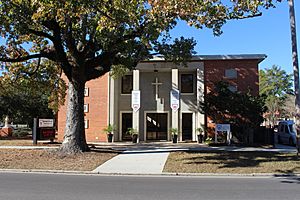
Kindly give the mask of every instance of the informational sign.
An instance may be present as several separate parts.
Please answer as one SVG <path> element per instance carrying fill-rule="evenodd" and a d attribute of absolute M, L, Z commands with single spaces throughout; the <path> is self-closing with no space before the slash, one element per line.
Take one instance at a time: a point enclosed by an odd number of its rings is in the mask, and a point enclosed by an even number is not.
<path fill-rule="evenodd" d="M 218 138 L 217 140 L 217 138 L 219 133 L 217 132 L 222 132 L 220 133 L 226 132 L 226 142 L 229 146 L 230 145 L 232 136 L 231 133 L 230 128 L 230 124 L 216 124 L 215 131 L 215 142 L 217 143 Z"/>
<path fill-rule="evenodd" d="M 140 90 L 133 90 L 132 93 L 131 106 L 134 112 L 137 112 L 140 108 Z"/>
<path fill-rule="evenodd" d="M 230 124 L 216 124 L 216 131 L 226 131 L 230 132 Z"/>
<path fill-rule="evenodd" d="M 41 140 L 55 139 L 55 129 L 51 128 L 41 128 L 43 129 L 39 129 L 38 139 Z"/>
<path fill-rule="evenodd" d="M 179 90 L 175 89 L 172 89 L 170 92 L 170 106 L 173 111 L 177 111 L 179 108 L 179 101 L 180 97 Z"/>
<path fill-rule="evenodd" d="M 52 127 L 54 127 L 54 119 L 39 119 L 39 128 Z"/>

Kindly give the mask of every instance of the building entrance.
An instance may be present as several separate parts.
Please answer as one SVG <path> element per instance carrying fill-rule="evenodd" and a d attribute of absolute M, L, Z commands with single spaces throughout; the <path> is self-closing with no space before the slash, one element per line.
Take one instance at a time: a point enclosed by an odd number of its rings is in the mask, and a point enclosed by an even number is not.
<path fill-rule="evenodd" d="M 149 140 L 167 140 L 168 132 L 168 114 L 166 113 L 147 113 L 146 116 L 146 139 Z"/>
<path fill-rule="evenodd" d="M 122 133 L 122 141 L 129 141 L 131 140 L 131 136 L 128 134 L 127 133 L 128 128 L 132 128 L 132 113 L 122 113 L 122 131 L 121 129 Z"/>
<path fill-rule="evenodd" d="M 192 118 L 193 114 L 191 113 L 183 113 L 182 116 L 182 139 L 183 141 L 190 140 L 191 142 L 192 138 L 192 126 L 193 122 Z"/>

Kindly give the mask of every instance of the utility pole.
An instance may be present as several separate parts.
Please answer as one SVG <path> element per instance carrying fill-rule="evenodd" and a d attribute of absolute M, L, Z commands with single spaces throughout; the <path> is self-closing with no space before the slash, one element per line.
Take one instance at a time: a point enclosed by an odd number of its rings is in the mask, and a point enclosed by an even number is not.
<path fill-rule="evenodd" d="M 297 141 L 296 142 L 297 152 L 297 156 L 299 155 L 300 149 L 299 144 L 300 140 L 299 136 L 300 128 L 300 108 L 299 79 L 299 70 L 298 55 L 297 46 L 296 27 L 295 13 L 294 4 L 294 0 L 290 0 L 288 1 L 289 5 L 290 23 L 291 31 L 292 51 L 293 70 L 294 74 L 294 80 L 295 100 L 295 104 L 296 112 L 295 116 L 296 120 L 296 127 L 297 133 L 296 137 Z"/>

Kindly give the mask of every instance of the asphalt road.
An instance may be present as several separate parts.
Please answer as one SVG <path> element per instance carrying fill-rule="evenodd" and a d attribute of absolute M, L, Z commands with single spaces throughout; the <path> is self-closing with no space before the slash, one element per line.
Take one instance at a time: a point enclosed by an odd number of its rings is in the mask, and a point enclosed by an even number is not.
<path fill-rule="evenodd" d="M 244 200 L 267 199 L 277 200 L 300 199 L 300 177 L 286 177 L 282 178 L 270 177 L 177 177 L 153 177 L 131 176 L 101 176 L 79 175 L 45 174 L 23 173 L 6 173 L 0 172 L 0 200 L 54 200 L 58 199 L 67 200 L 77 200 L 81 199 L 88 200 L 92 199 L 115 200 L 151 200 L 156 199 L 175 200 L 206 199 L 204 200 L 215 199 L 229 199 L 231 200 L 240 199 Z"/>

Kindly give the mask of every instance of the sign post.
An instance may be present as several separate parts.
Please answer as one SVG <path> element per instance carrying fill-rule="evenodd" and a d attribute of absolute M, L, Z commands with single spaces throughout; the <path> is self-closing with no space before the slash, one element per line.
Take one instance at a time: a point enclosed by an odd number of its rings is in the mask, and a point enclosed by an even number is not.
<path fill-rule="evenodd" d="M 33 140 L 33 144 L 35 144 L 36 146 L 37 142 L 37 118 L 34 118 L 33 125 L 33 134 L 32 132 Z"/>
<path fill-rule="evenodd" d="M 229 146 L 231 143 L 231 139 L 232 137 L 230 129 L 230 124 L 216 124 L 215 133 L 215 143 L 217 143 L 217 140 L 218 132 L 224 132 L 228 133 L 226 135 L 226 142 Z"/>

